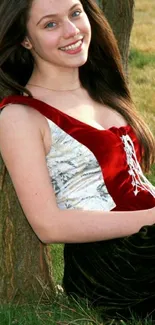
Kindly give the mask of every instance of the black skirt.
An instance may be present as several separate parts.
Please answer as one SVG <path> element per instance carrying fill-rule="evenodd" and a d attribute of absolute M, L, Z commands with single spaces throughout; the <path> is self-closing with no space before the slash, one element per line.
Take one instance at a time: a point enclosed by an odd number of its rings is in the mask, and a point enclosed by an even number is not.
<path fill-rule="evenodd" d="M 103 314 L 111 317 L 130 317 L 132 312 L 141 317 L 151 316 L 155 320 L 155 225 L 143 227 L 138 233 L 131 236 L 122 238 L 99 242 L 79 244 L 66 244 L 64 250 L 64 260 L 65 264 L 64 271 L 63 286 L 66 293 L 75 297 L 80 297 L 88 299 L 92 307 L 99 307 L 101 312 L 103 309 Z"/>

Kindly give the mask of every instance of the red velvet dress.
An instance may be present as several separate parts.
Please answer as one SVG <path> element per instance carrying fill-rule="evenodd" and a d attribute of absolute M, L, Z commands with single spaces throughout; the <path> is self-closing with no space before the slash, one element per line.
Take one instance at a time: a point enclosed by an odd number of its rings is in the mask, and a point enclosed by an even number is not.
<path fill-rule="evenodd" d="M 146 225 L 136 234 L 128 237 L 106 241 L 92 243 L 78 244 L 66 244 L 64 251 L 64 261 L 65 263 L 63 283 L 66 293 L 88 298 L 92 305 L 99 306 L 104 309 L 106 308 L 106 313 L 116 317 L 117 313 L 123 315 L 128 315 L 129 310 L 133 310 L 143 316 L 152 312 L 155 308 L 155 225 L 147 226 L 147 215 L 146 218 Z M 141 152 L 139 143 L 135 133 L 131 126 L 127 126 L 118 128 L 114 127 L 104 130 L 99 130 L 80 121 L 39 100 L 30 97 L 18 96 L 11 96 L 4 99 L 0 104 L 0 109 L 9 103 L 15 103 L 28 105 L 36 109 L 47 118 L 56 124 L 58 127 L 87 148 L 93 153 L 99 163 L 106 186 L 115 204 L 114 210 L 120 211 L 139 210 L 151 208 L 155 206 L 155 188 L 147 181 L 142 172 L 139 164 L 141 159 Z"/>

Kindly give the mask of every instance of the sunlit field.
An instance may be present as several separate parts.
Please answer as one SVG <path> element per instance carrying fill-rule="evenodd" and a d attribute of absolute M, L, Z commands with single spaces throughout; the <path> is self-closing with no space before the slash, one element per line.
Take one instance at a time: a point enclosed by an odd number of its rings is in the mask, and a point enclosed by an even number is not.
<path fill-rule="evenodd" d="M 137 108 L 141 113 L 154 134 L 155 136 L 155 1 L 151 0 L 136 0 L 135 21 L 131 39 L 130 48 L 129 66 L 130 86 L 131 90 L 135 104 Z M 153 165 L 152 170 L 152 174 L 148 176 L 154 185 L 155 183 L 155 168 Z"/>
<path fill-rule="evenodd" d="M 142 113 L 155 135 L 155 1 L 151 0 L 136 0 L 136 4 L 135 21 L 131 39 L 130 70 L 130 83 L 133 96 L 135 102 L 137 106 Z"/>

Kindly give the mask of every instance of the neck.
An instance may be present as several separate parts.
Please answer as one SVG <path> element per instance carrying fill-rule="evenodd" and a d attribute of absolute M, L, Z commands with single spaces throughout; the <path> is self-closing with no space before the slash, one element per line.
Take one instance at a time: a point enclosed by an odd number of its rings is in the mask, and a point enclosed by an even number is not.
<path fill-rule="evenodd" d="M 78 68 L 75 69 L 71 68 L 59 68 L 55 67 L 51 69 L 39 69 L 35 67 L 30 79 L 27 83 L 42 86 L 46 88 L 58 90 L 68 90 L 68 89 L 72 90 L 76 89 L 80 87 L 79 72 Z"/>

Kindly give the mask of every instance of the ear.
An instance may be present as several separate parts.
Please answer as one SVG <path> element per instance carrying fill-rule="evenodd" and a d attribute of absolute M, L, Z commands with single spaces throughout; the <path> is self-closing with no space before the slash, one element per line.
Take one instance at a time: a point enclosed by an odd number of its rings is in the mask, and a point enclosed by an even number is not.
<path fill-rule="evenodd" d="M 32 48 L 32 45 L 28 37 L 26 36 L 22 43 L 21 44 L 23 47 L 29 50 L 33 49 Z"/>

